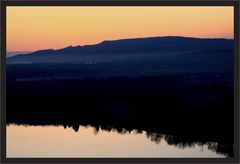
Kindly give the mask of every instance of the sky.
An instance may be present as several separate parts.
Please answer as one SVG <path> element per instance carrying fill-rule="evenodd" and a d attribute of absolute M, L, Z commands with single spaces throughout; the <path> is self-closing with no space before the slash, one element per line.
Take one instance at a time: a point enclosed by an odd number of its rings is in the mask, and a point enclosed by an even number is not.
<path fill-rule="evenodd" d="M 234 23 L 234 14 L 233 7 L 220 7 L 222 6 L 210 7 L 203 6 L 195 7 L 191 6 L 187 7 L 168 7 L 159 6 L 139 7 L 121 6 L 115 7 L 111 6 L 107 7 L 93 6 L 48 7 L 44 6 L 40 7 L 27 6 L 29 7 L 17 6 L 7 6 L 7 52 L 34 51 L 44 49 L 57 49 L 69 46 L 86 45 L 90 45 L 99 43 L 105 40 L 113 40 L 131 38 L 138 38 L 160 36 L 180 36 L 204 38 L 233 38 Z"/>

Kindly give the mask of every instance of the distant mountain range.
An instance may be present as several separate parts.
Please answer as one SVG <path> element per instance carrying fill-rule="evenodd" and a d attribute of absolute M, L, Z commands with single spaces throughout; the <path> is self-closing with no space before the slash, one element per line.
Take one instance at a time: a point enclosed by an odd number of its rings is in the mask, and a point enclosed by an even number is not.
<path fill-rule="evenodd" d="M 24 51 L 20 51 L 18 52 L 14 51 L 10 51 L 8 52 L 7 53 L 7 57 L 10 57 L 15 56 L 21 54 L 27 54 L 32 52 Z"/>
<path fill-rule="evenodd" d="M 154 37 L 144 38 L 124 39 L 120 40 L 104 41 L 98 44 L 93 45 L 79 46 L 73 47 L 71 46 L 61 49 L 54 50 L 52 49 L 41 50 L 27 54 L 20 54 L 8 58 L 6 63 L 22 63 L 57 62 L 69 62 L 78 61 L 78 56 L 81 62 L 81 56 L 88 56 L 94 54 L 103 54 L 105 55 L 110 54 L 114 55 L 144 53 L 146 54 L 151 53 L 167 53 L 190 52 L 198 52 L 220 51 L 218 52 L 227 51 L 233 51 L 234 44 L 232 39 L 222 39 L 196 38 L 173 36 L 167 36 L 165 37 Z"/>

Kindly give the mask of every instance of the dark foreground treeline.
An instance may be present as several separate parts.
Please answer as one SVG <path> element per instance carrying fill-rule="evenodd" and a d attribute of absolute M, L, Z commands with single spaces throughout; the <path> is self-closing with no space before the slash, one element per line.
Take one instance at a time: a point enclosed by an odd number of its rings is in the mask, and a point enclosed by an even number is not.
<path fill-rule="evenodd" d="M 80 125 L 90 125 L 95 127 L 97 131 L 100 127 L 108 131 L 115 129 L 121 133 L 134 130 L 140 131 L 146 131 L 151 140 L 156 142 L 163 137 L 161 134 L 166 134 L 165 138 L 169 144 L 177 145 L 181 147 L 194 145 L 194 143 L 203 144 L 208 144 L 210 149 L 228 156 L 233 156 L 233 84 L 231 75 L 226 74 L 218 75 L 208 75 L 189 76 L 167 76 L 145 77 L 132 78 L 126 77 L 115 77 L 104 79 L 85 78 L 83 79 L 24 81 L 19 81 L 9 78 L 7 82 L 7 122 L 10 123 L 36 125 L 60 125 L 72 127 L 76 132 Z"/>

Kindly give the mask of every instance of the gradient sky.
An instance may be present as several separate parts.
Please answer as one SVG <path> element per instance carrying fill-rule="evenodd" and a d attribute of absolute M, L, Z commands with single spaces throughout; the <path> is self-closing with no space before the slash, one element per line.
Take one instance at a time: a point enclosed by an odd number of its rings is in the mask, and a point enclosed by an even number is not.
<path fill-rule="evenodd" d="M 96 44 L 104 40 L 112 40 L 130 38 L 162 36 L 184 36 L 206 38 L 233 38 L 233 31 L 234 25 L 233 21 L 234 17 L 233 7 L 90 7 L 86 6 L 84 7 L 7 7 L 7 51 L 33 51 L 43 49 L 57 49 L 69 46 Z"/>

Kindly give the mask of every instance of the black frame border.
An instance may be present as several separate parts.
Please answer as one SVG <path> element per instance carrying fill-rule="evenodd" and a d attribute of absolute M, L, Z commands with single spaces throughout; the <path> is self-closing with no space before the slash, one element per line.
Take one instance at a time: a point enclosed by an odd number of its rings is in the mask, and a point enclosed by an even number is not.
<path fill-rule="evenodd" d="M 0 93 L 1 117 L 0 121 L 1 125 L 0 127 L 1 133 L 0 139 L 1 141 L 1 163 L 71 163 L 158 163 L 162 162 L 167 163 L 239 163 L 239 104 L 240 100 L 239 96 L 240 88 L 240 75 L 239 40 L 239 23 L 240 15 L 239 10 L 240 4 L 239 0 L 148 0 L 101 0 L 34 0 L 2 0 L 0 3 L 0 22 L 1 20 L 0 37 L 1 41 L 0 48 L 1 53 L 0 58 L 0 68 L 1 72 L 0 77 L 1 95 Z M 230 158 L 7 158 L 6 155 L 6 66 L 6 11 L 8 6 L 230 6 L 234 7 L 234 147 L 234 157 Z"/>

